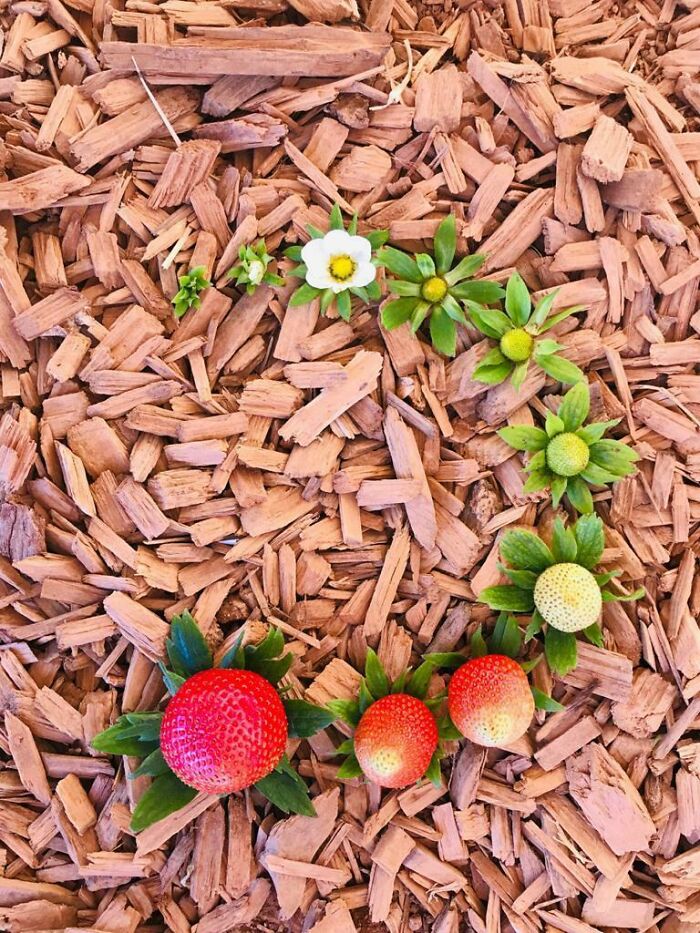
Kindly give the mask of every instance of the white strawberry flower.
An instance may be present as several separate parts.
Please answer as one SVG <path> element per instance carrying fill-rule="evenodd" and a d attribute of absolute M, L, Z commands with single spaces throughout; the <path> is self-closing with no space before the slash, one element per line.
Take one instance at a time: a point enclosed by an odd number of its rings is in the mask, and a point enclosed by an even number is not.
<path fill-rule="evenodd" d="M 312 238 L 302 249 L 301 258 L 306 267 L 306 282 L 313 287 L 322 290 L 330 289 L 333 293 L 338 294 L 350 288 L 360 288 L 368 285 L 376 278 L 376 267 L 371 263 L 372 246 L 367 238 L 357 235 L 352 235 L 343 229 L 332 229 L 322 237 Z"/>

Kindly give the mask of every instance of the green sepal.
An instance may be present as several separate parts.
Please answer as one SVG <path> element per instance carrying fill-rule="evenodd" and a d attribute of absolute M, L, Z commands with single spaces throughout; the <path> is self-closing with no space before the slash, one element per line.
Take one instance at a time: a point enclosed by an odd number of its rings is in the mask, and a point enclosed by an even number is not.
<path fill-rule="evenodd" d="M 482 657 L 488 654 L 488 646 L 483 634 L 481 625 L 479 625 L 471 637 L 470 642 L 470 654 L 472 658 Z"/>
<path fill-rule="evenodd" d="M 550 356 L 560 350 L 563 349 L 562 346 L 552 339 L 542 339 L 535 343 L 533 354 L 536 358 L 539 356 Z"/>
<path fill-rule="evenodd" d="M 316 816 L 316 811 L 309 797 L 308 789 L 305 783 L 293 769 L 285 755 L 279 765 L 269 774 L 254 784 L 255 788 L 277 808 L 286 814 L 293 813 L 308 816 Z"/>
<path fill-rule="evenodd" d="M 476 328 L 487 337 L 498 340 L 513 327 L 512 323 L 502 311 L 470 306 L 468 310 L 469 317 Z M 472 285 L 466 282 L 464 286 L 456 286 L 452 291 L 453 297 L 461 299 L 467 297 L 459 293 L 467 284 Z"/>
<path fill-rule="evenodd" d="M 437 273 L 442 276 L 450 270 L 455 255 L 457 238 L 456 231 L 456 221 L 453 214 L 449 214 L 439 224 L 434 237 L 433 245 L 435 256 Z"/>
<path fill-rule="evenodd" d="M 531 690 L 535 704 L 535 708 L 547 712 L 558 712 L 562 711 L 566 708 L 560 703 L 542 691 L 531 685 Z"/>
<path fill-rule="evenodd" d="M 514 369 L 514 364 L 510 361 L 504 360 L 504 362 L 494 365 L 485 365 L 482 363 L 478 364 L 471 377 L 476 381 L 491 385 L 497 385 L 505 381 Z"/>
<path fill-rule="evenodd" d="M 516 450 L 534 452 L 542 450 L 546 447 L 548 440 L 546 432 L 540 428 L 523 425 L 511 425 L 498 430 L 497 433 L 503 440 Z"/>
<path fill-rule="evenodd" d="M 560 289 L 555 289 L 538 301 L 528 323 L 537 333 L 551 312 L 556 295 Z"/>
<path fill-rule="evenodd" d="M 526 379 L 529 367 L 529 360 L 515 364 L 512 373 L 511 380 L 513 387 L 518 392 Z"/>
<path fill-rule="evenodd" d="M 163 713 L 155 711 L 148 713 L 131 713 L 122 715 L 115 724 L 102 731 L 92 739 L 91 745 L 96 750 L 107 754 L 122 755 L 133 757 L 146 757 L 158 747 L 161 725 Z"/>
<path fill-rule="evenodd" d="M 490 608 L 498 610 L 520 612 L 528 612 L 534 610 L 533 591 L 522 590 L 515 586 L 501 585 L 486 588 L 480 592 L 478 598 L 480 602 L 487 604 Z"/>
<path fill-rule="evenodd" d="M 550 473 L 543 470 L 533 470 L 523 486 L 523 493 L 533 493 L 550 487 L 552 477 Z"/>
<path fill-rule="evenodd" d="M 590 459 L 587 467 L 578 474 L 584 481 L 594 486 L 603 486 L 617 482 L 621 477 L 617 474 L 604 469 Z"/>
<path fill-rule="evenodd" d="M 171 770 L 164 758 L 160 748 L 156 748 L 155 750 L 145 757 L 138 768 L 130 774 L 130 778 L 133 779 L 144 776 L 157 777 L 167 773 Z"/>
<path fill-rule="evenodd" d="M 576 538 L 573 531 L 565 527 L 561 519 L 557 517 L 554 522 L 553 526 L 552 547 L 552 552 L 557 563 L 575 563 L 577 554 L 577 545 Z"/>
<path fill-rule="evenodd" d="M 584 629 L 582 633 L 587 640 L 598 647 L 603 648 L 604 646 L 604 642 L 602 629 L 598 623 L 593 623 L 593 624 Z"/>
<path fill-rule="evenodd" d="M 438 720 L 438 733 L 440 741 L 460 741 L 463 737 L 462 733 L 457 728 L 452 721 L 448 714 L 446 714 Z"/>
<path fill-rule="evenodd" d="M 415 260 L 404 252 L 389 246 L 385 246 L 377 251 L 376 258 L 379 264 L 386 267 L 391 273 L 401 279 L 422 284 L 423 278 Z"/>
<path fill-rule="evenodd" d="M 223 669 L 245 669 L 245 655 L 241 648 L 245 634 L 245 627 L 238 634 L 233 644 L 225 653 L 222 657 L 217 666 Z"/>
<path fill-rule="evenodd" d="M 286 248 L 283 252 L 283 255 L 288 258 L 295 262 L 300 263 L 302 260 L 302 246 L 297 244 Z"/>
<path fill-rule="evenodd" d="M 387 330 L 392 330 L 407 322 L 411 317 L 419 301 L 416 297 L 403 297 L 388 302 L 384 304 L 381 310 L 381 322 L 383 327 Z"/>
<path fill-rule="evenodd" d="M 420 253 L 415 255 L 415 260 L 421 275 L 424 280 L 431 278 L 436 276 L 436 269 L 434 260 L 428 253 Z"/>
<path fill-rule="evenodd" d="M 245 659 L 245 668 L 258 674 L 268 680 L 275 687 L 288 671 L 294 662 L 294 656 L 290 653 L 280 656 L 284 648 L 284 640 L 279 628 L 270 628 L 263 641 L 256 645 L 247 645 L 243 651 Z"/>
<path fill-rule="evenodd" d="M 531 311 L 531 300 L 528 288 L 519 273 L 515 272 L 509 277 L 506 287 L 505 306 L 506 312 L 516 326 L 521 327 L 527 324 Z"/>
<path fill-rule="evenodd" d="M 376 699 L 372 694 L 365 679 L 363 678 L 360 683 L 358 699 L 360 713 L 362 714 L 374 703 Z"/>
<path fill-rule="evenodd" d="M 189 612 L 185 612 L 172 618 L 169 637 L 166 643 L 166 649 L 172 668 L 176 674 L 186 678 L 205 670 L 211 669 L 213 665 L 212 653 L 198 625 Z"/>
<path fill-rule="evenodd" d="M 309 235 L 313 239 L 320 239 L 324 238 L 325 234 L 322 230 L 311 224 L 307 224 L 306 229 Z"/>
<path fill-rule="evenodd" d="M 310 303 L 312 301 L 320 295 L 321 290 L 315 288 L 307 283 L 305 283 L 295 290 L 290 299 L 288 305 L 290 307 L 295 307 Z"/>
<path fill-rule="evenodd" d="M 564 432 L 565 428 L 564 422 L 559 416 L 548 410 L 545 420 L 545 429 L 547 436 L 551 439 Z"/>
<path fill-rule="evenodd" d="M 539 327 L 539 332 L 542 333 L 550 329 L 573 314 L 585 309 L 583 305 L 578 305 L 563 310 L 549 317 L 544 324 Z"/>
<path fill-rule="evenodd" d="M 380 282 L 376 278 L 365 286 L 365 290 L 370 301 L 378 301 L 381 297 L 382 292 Z"/>
<path fill-rule="evenodd" d="M 571 633 L 561 632 L 550 625 L 546 630 L 544 638 L 545 655 L 551 671 L 558 676 L 564 676 L 576 667 L 577 659 L 577 642 L 575 636 Z"/>
<path fill-rule="evenodd" d="M 539 353 L 535 352 L 535 358 L 537 363 L 544 372 L 558 382 L 565 384 L 577 384 L 586 378 L 582 370 L 576 365 L 564 357 L 560 356 L 556 353 L 548 354 Z"/>
<path fill-rule="evenodd" d="M 443 276 L 446 282 L 451 289 L 458 283 L 467 278 L 471 277 L 479 270 L 486 260 L 486 256 L 482 254 L 475 254 L 466 256 L 452 269 Z"/>
<path fill-rule="evenodd" d="M 540 633 L 545 623 L 544 619 L 537 609 L 535 609 L 532 615 L 531 620 L 526 629 L 524 639 L 525 644 L 532 640 L 536 635 Z"/>
<path fill-rule="evenodd" d="M 442 308 L 438 307 L 433 310 L 430 319 L 430 336 L 434 347 L 441 352 L 450 357 L 454 356 L 456 351 L 456 326 L 454 322 Z"/>
<path fill-rule="evenodd" d="M 588 383 L 584 381 L 577 383 L 565 394 L 559 407 L 558 414 L 562 421 L 567 432 L 573 432 L 580 428 L 588 415 L 590 407 L 590 395 Z"/>
<path fill-rule="evenodd" d="M 365 663 L 365 671 L 364 676 L 369 692 L 375 700 L 384 697 L 390 693 L 390 684 L 384 668 L 375 651 L 368 646 Z"/>
<path fill-rule="evenodd" d="M 349 755 L 339 768 L 336 775 L 337 778 L 347 780 L 361 776 L 363 772 L 358 760 L 354 753 Z"/>
<path fill-rule="evenodd" d="M 387 283 L 389 291 L 397 295 L 407 297 L 420 297 L 421 289 L 420 285 L 414 282 L 397 279 L 390 279 Z"/>
<path fill-rule="evenodd" d="M 339 316 L 345 321 L 349 321 L 352 313 L 351 299 L 349 291 L 347 289 L 336 294 L 336 304 Z"/>
<path fill-rule="evenodd" d="M 356 727 L 360 721 L 361 715 L 358 700 L 338 699 L 333 699 L 326 702 L 327 708 L 334 714 L 336 718 L 341 720 L 351 727 Z"/>
<path fill-rule="evenodd" d="M 646 593 L 645 587 L 639 587 L 629 594 L 620 594 L 614 593 L 608 590 L 602 590 L 601 594 L 604 602 L 630 602 L 635 601 L 644 597 Z"/>
<path fill-rule="evenodd" d="M 500 300 L 505 295 L 505 291 L 498 283 L 486 280 L 472 280 L 459 282 L 450 288 L 450 293 L 456 298 L 460 300 L 470 301 L 481 304 L 490 304 Z"/>
<path fill-rule="evenodd" d="M 608 572 L 597 574 L 593 574 L 596 581 L 601 588 L 605 586 L 613 579 L 621 575 L 621 570 L 614 570 Z"/>
<path fill-rule="evenodd" d="M 509 579 L 513 584 L 519 588 L 533 591 L 539 575 L 532 571 L 515 569 L 504 566 L 499 564 L 499 568 Z"/>
<path fill-rule="evenodd" d="M 139 832 L 183 807 L 195 798 L 198 792 L 193 788 L 186 785 L 173 773 L 170 771 L 157 777 L 141 797 L 133 812 L 130 827 L 135 832 Z"/>
<path fill-rule="evenodd" d="M 441 305 L 443 309 L 453 321 L 467 326 L 469 322 L 464 312 L 457 301 L 448 293 L 443 299 Z"/>
<path fill-rule="evenodd" d="M 552 553 L 543 540 L 533 532 L 522 530 L 512 530 L 505 533 L 500 544 L 500 553 L 502 558 L 514 568 L 540 572 L 555 563 Z"/>
<path fill-rule="evenodd" d="M 337 756 L 353 754 L 354 752 L 354 738 L 348 738 L 341 743 L 335 750 L 335 755 Z"/>
<path fill-rule="evenodd" d="M 575 433 L 581 439 L 590 447 L 594 443 L 602 439 L 606 431 L 616 426 L 620 423 L 620 419 L 614 419 L 606 421 L 592 423 L 578 429 Z"/>
<path fill-rule="evenodd" d="M 437 750 L 433 755 L 424 776 L 428 780 L 436 787 L 442 787 L 442 774 L 440 765 L 441 756 Z"/>
<path fill-rule="evenodd" d="M 344 230 L 344 223 L 340 207 L 338 203 L 335 203 L 332 208 L 329 214 L 329 230 L 337 229 Z"/>
<path fill-rule="evenodd" d="M 384 229 L 369 231 L 364 237 L 369 241 L 373 250 L 377 250 L 388 241 L 390 234 L 389 230 Z"/>
<path fill-rule="evenodd" d="M 328 310 L 335 300 L 335 294 L 331 288 L 327 288 L 321 292 L 320 308 L 319 309 L 321 314 L 325 316 Z"/>
<path fill-rule="evenodd" d="M 158 666 L 160 670 L 164 685 L 171 696 L 174 696 L 180 688 L 185 682 L 186 678 L 168 669 L 163 662 L 158 661 Z"/>
<path fill-rule="evenodd" d="M 336 718 L 330 710 L 318 706 L 299 699 L 283 699 L 282 701 L 287 718 L 289 736 L 293 738 L 308 738 L 328 727 Z"/>
<path fill-rule="evenodd" d="M 550 484 L 552 503 L 553 508 L 558 508 L 561 500 L 567 489 L 568 485 L 567 478 L 556 475 L 552 475 Z"/>
<path fill-rule="evenodd" d="M 590 490 L 584 481 L 579 477 L 575 476 L 570 478 L 567 483 L 566 492 L 567 498 L 574 509 L 581 514 L 589 514 L 594 512 L 594 506 L 592 496 Z"/>

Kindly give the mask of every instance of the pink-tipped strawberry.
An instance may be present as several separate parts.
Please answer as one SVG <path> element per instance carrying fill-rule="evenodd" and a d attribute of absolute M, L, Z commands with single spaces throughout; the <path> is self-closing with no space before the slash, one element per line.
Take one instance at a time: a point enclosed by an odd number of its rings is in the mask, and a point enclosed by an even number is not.
<path fill-rule="evenodd" d="M 204 793 L 225 794 L 250 786 L 274 770 L 284 755 L 288 731 L 287 719 L 281 699 L 270 682 L 253 671 L 233 669 L 211 669 L 197 673 L 186 680 L 169 703 L 163 717 L 160 735 L 160 746 L 165 761 L 183 783 Z"/>
<path fill-rule="evenodd" d="M 438 729 L 434 716 L 422 701 L 405 693 L 396 693 L 382 697 L 368 707 L 358 723 L 354 738 L 354 752 L 364 774 L 372 781 L 384 787 L 399 788 L 412 784 L 424 775 L 438 746 Z"/>
<path fill-rule="evenodd" d="M 504 655 L 490 654 L 470 660 L 454 673 L 448 688 L 448 710 L 453 723 L 464 736 L 476 744 L 489 747 L 499 747 L 513 743 L 528 730 L 535 708 L 533 696 L 525 673 L 518 663 Z"/>

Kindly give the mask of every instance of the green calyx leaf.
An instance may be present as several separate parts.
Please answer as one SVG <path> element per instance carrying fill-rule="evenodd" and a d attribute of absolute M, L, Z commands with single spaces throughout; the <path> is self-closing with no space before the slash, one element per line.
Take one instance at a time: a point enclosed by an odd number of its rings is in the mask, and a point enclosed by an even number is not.
<path fill-rule="evenodd" d="M 435 234 L 434 241 L 434 248 L 437 274 L 443 275 L 450 270 L 455 255 L 457 238 L 456 229 L 456 221 L 453 214 L 449 214 L 440 223 Z"/>
<path fill-rule="evenodd" d="M 339 780 L 350 780 L 361 776 L 363 772 L 358 760 L 354 753 L 350 754 L 339 768 L 336 775 Z"/>
<path fill-rule="evenodd" d="M 488 654 L 488 646 L 482 632 L 482 627 L 480 624 L 471 636 L 470 643 L 470 657 L 475 658 L 482 657 Z"/>
<path fill-rule="evenodd" d="M 157 777 L 163 774 L 170 773 L 170 769 L 163 756 L 159 747 L 145 757 L 141 764 L 130 776 L 133 779 L 143 776 Z"/>
<path fill-rule="evenodd" d="M 331 711 L 299 699 L 282 699 L 283 704 L 287 718 L 289 736 L 293 738 L 308 738 L 328 727 L 336 718 Z"/>
<path fill-rule="evenodd" d="M 473 373 L 472 378 L 476 381 L 491 385 L 496 385 L 505 381 L 514 369 L 514 364 L 510 361 L 504 359 L 503 362 L 493 365 L 478 364 Z"/>
<path fill-rule="evenodd" d="M 484 603 L 493 609 L 498 610 L 518 612 L 531 612 L 534 608 L 534 599 L 532 590 L 523 590 L 515 586 L 507 585 L 498 585 L 483 589 L 478 596 L 479 601 Z"/>
<path fill-rule="evenodd" d="M 199 627 L 188 610 L 172 619 L 169 637 L 166 643 L 166 649 L 174 673 L 185 678 L 210 668 L 214 665 L 211 651 Z"/>
<path fill-rule="evenodd" d="M 505 334 L 509 332 L 513 327 L 512 323 L 504 313 L 498 310 L 471 306 L 469 308 L 469 317 L 473 325 L 487 337 L 498 340 Z M 457 298 L 463 297 L 457 293 L 459 286 L 452 290 L 453 296 Z"/>
<path fill-rule="evenodd" d="M 590 446 L 590 455 L 591 463 L 618 478 L 635 472 L 636 468 L 634 465 L 640 457 L 632 448 L 620 441 L 605 438 L 594 442 Z"/>
<path fill-rule="evenodd" d="M 523 638 L 516 619 L 506 613 L 501 613 L 498 618 L 492 634 L 488 641 L 489 652 L 493 654 L 500 654 L 515 659 L 519 656 L 523 643 Z"/>
<path fill-rule="evenodd" d="M 450 289 L 465 279 L 470 278 L 481 268 L 486 259 L 485 255 L 479 254 L 474 254 L 463 258 L 457 265 L 443 276 Z M 459 298 L 459 295 L 454 296 Z"/>
<path fill-rule="evenodd" d="M 583 479 L 577 476 L 569 478 L 566 487 L 566 494 L 570 503 L 575 510 L 581 514 L 588 514 L 594 512 L 594 506 L 592 496 L 590 490 Z"/>
<path fill-rule="evenodd" d="M 336 294 L 336 304 L 339 316 L 345 321 L 349 321 L 352 313 L 351 298 L 350 293 L 347 289 Z"/>
<path fill-rule="evenodd" d="M 308 304 L 321 294 L 320 290 L 306 283 L 304 283 L 294 291 L 289 301 L 289 307 L 295 307 Z"/>
<path fill-rule="evenodd" d="M 602 629 L 598 623 L 595 623 L 583 630 L 584 637 L 590 642 L 598 647 L 603 648 L 604 646 L 604 641 Z"/>
<path fill-rule="evenodd" d="M 552 553 L 543 540 L 533 532 L 522 530 L 512 530 L 504 534 L 500 544 L 500 553 L 502 558 L 514 568 L 534 571 L 538 573 L 555 563 Z"/>
<path fill-rule="evenodd" d="M 548 625 L 544 638 L 545 656 L 552 672 L 559 676 L 564 676 L 576 667 L 577 659 L 577 644 L 575 636 L 571 633 L 562 632 Z"/>
<path fill-rule="evenodd" d="M 255 646 L 247 645 L 243 650 L 245 661 L 245 669 L 255 672 L 270 682 L 273 686 L 277 685 L 293 664 L 294 656 L 290 653 L 282 655 L 284 648 L 284 639 L 279 629 L 271 628 L 262 642 Z"/>
<path fill-rule="evenodd" d="M 200 293 L 212 284 L 206 276 L 206 269 L 202 265 L 179 277 L 180 289 L 172 299 L 175 317 L 180 318 L 191 308 L 197 308 L 201 305 Z"/>
<path fill-rule="evenodd" d="M 562 433 L 564 433 L 564 424 L 561 418 L 557 415 L 550 411 L 548 411 L 546 415 L 545 424 L 545 430 L 548 438 L 552 439 Z"/>
<path fill-rule="evenodd" d="M 535 704 L 535 708 L 547 712 L 558 712 L 562 711 L 566 708 L 560 703 L 534 686 L 531 686 L 531 690 Z"/>
<path fill-rule="evenodd" d="M 184 683 L 186 678 L 168 669 L 163 662 L 158 662 L 158 666 L 160 670 L 164 684 L 171 696 L 174 696 Z"/>
<path fill-rule="evenodd" d="M 535 350 L 535 361 L 545 373 L 558 382 L 566 384 L 576 384 L 585 380 L 585 376 L 582 370 L 569 360 L 554 353 L 548 354 Z"/>
<path fill-rule="evenodd" d="M 433 311 L 430 317 L 430 336 L 434 347 L 441 352 L 450 357 L 454 356 L 456 351 L 456 326 L 454 322 L 442 307 L 437 307 Z"/>
<path fill-rule="evenodd" d="M 428 780 L 436 787 L 442 787 L 442 776 L 440 764 L 441 756 L 437 750 L 433 755 L 424 776 Z"/>
<path fill-rule="evenodd" d="M 381 310 L 381 322 L 383 327 L 387 330 L 392 330 L 396 328 L 410 320 L 416 308 L 419 303 L 419 299 L 415 297 L 403 297 L 385 303 Z"/>
<path fill-rule="evenodd" d="M 557 517 L 554 522 L 553 528 L 552 551 L 554 558 L 557 563 L 572 563 L 576 562 L 577 552 L 577 543 L 575 535 L 573 531 L 565 527 L 561 519 Z"/>
<path fill-rule="evenodd" d="M 344 229 L 344 224 L 341 211 L 339 204 L 335 203 L 332 208 L 329 215 L 329 229 Z"/>
<path fill-rule="evenodd" d="M 542 450 L 546 447 L 548 439 L 545 431 L 539 428 L 523 425 L 515 425 L 502 428 L 497 433 L 503 440 L 516 450 L 527 451 L 532 452 Z"/>
<path fill-rule="evenodd" d="M 94 749 L 107 754 L 122 755 L 145 758 L 158 747 L 163 713 L 154 711 L 145 713 L 128 713 L 121 716 L 114 725 L 103 731 L 94 737 L 91 744 Z"/>
<path fill-rule="evenodd" d="M 453 669 L 462 665 L 467 660 L 462 654 L 455 652 L 446 652 L 444 653 L 434 653 L 426 655 L 419 666 L 405 678 L 403 689 L 397 689 L 398 681 L 393 685 L 392 692 L 405 692 L 421 700 L 425 700 L 432 675 L 438 668 L 443 667 Z"/>
<path fill-rule="evenodd" d="M 255 788 L 277 808 L 286 814 L 293 813 L 308 816 L 316 816 L 316 811 L 310 799 L 307 786 L 291 766 L 285 755 L 279 765 L 269 774 L 254 784 Z"/>
<path fill-rule="evenodd" d="M 375 699 L 379 699 L 387 695 L 390 691 L 390 683 L 383 666 L 380 661 L 375 651 L 370 647 L 368 647 L 366 656 L 365 667 L 365 679 L 367 687 L 370 693 Z"/>
<path fill-rule="evenodd" d="M 524 639 L 525 644 L 532 640 L 542 629 L 545 623 L 545 621 L 537 609 L 535 609 L 532 615 L 531 620 L 526 629 Z"/>
<path fill-rule="evenodd" d="M 377 250 L 376 258 L 379 265 L 383 266 L 400 279 L 421 284 L 423 279 L 416 260 L 403 251 L 387 246 Z"/>
<path fill-rule="evenodd" d="M 340 719 L 348 725 L 354 728 L 358 725 L 361 717 L 361 713 L 358 700 L 340 699 L 334 699 L 327 702 L 326 706 L 335 717 L 336 719 Z"/>
<path fill-rule="evenodd" d="M 135 832 L 139 832 L 176 811 L 180 809 L 196 797 L 198 791 L 186 785 L 173 772 L 169 771 L 158 776 L 141 797 L 133 813 L 131 821 L 131 829 Z"/>
<path fill-rule="evenodd" d="M 531 300 L 528 288 L 519 273 L 515 272 L 510 277 L 507 283 L 506 289 L 505 304 L 506 313 L 517 327 L 521 327 L 528 323 L 531 310 Z"/>
<path fill-rule="evenodd" d="M 473 304 L 482 305 L 491 304 L 500 300 L 505 294 L 504 289 L 496 282 L 485 280 L 471 280 L 460 282 L 450 287 L 450 293 L 459 300 L 468 301 Z M 481 308 L 484 312 L 489 312 L 494 309 Z M 498 314 L 503 314 L 499 310 Z"/>
<path fill-rule="evenodd" d="M 564 430 L 568 432 L 575 432 L 582 426 L 589 413 L 590 405 L 590 395 L 588 383 L 584 382 L 577 382 L 565 395 L 557 412 L 564 425 Z"/>

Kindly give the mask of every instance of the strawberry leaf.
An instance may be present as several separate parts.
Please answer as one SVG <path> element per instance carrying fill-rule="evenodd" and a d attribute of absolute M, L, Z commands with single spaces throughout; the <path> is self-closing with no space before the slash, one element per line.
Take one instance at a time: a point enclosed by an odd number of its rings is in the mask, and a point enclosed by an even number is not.
<path fill-rule="evenodd" d="M 521 327 L 527 323 L 531 312 L 531 299 L 527 286 L 519 273 L 515 272 L 510 277 L 507 283 L 506 288 L 505 304 L 506 312 L 516 326 Z"/>
<path fill-rule="evenodd" d="M 500 544 L 500 552 L 503 559 L 514 568 L 541 572 L 554 563 L 554 557 L 544 541 L 536 534 L 532 532 L 519 530 L 507 531 Z"/>
<path fill-rule="evenodd" d="M 361 714 L 365 712 L 375 701 L 376 698 L 373 696 L 370 690 L 365 679 L 363 678 L 360 683 L 359 696 L 359 709 Z"/>
<path fill-rule="evenodd" d="M 501 585 L 484 588 L 478 595 L 479 601 L 484 603 L 494 609 L 508 611 L 515 611 L 528 612 L 534 610 L 533 591 L 522 590 L 515 586 Z"/>
<path fill-rule="evenodd" d="M 531 690 L 535 704 L 535 708 L 541 710 L 548 712 L 557 712 L 562 711 L 566 708 L 562 704 L 552 698 L 542 691 L 535 687 L 531 687 Z"/>
<path fill-rule="evenodd" d="M 259 674 L 274 686 L 276 686 L 289 670 L 293 663 L 295 657 L 289 653 L 278 659 L 253 659 L 247 658 L 247 669 Z"/>
<path fill-rule="evenodd" d="M 583 630 L 584 637 L 590 642 L 598 647 L 603 648 L 604 646 L 603 633 L 599 623 L 595 623 Z"/>
<path fill-rule="evenodd" d="M 445 741 L 460 741 L 463 737 L 462 733 L 457 728 L 452 721 L 450 717 L 447 714 L 438 721 L 438 732 L 440 740 Z"/>
<path fill-rule="evenodd" d="M 522 647 L 522 635 L 515 618 L 505 613 L 501 613 L 498 619 L 492 635 L 489 641 L 491 653 L 506 655 L 514 659 L 518 657 Z"/>
<path fill-rule="evenodd" d="M 115 724 L 94 737 L 91 744 L 94 749 L 107 754 L 122 755 L 145 758 L 158 747 L 160 728 L 163 713 L 158 712 L 138 714 L 127 714 L 133 718 L 133 722 L 125 715 L 121 716 Z"/>
<path fill-rule="evenodd" d="M 255 788 L 275 806 L 284 813 L 294 813 L 309 816 L 316 816 L 316 811 L 309 797 L 308 789 L 305 783 L 293 769 L 285 756 L 275 770 L 254 784 Z"/>
<path fill-rule="evenodd" d="M 438 274 L 443 275 L 449 271 L 452 265 L 456 249 L 456 243 L 457 239 L 456 230 L 456 221 L 453 214 L 449 214 L 440 223 L 435 234 L 433 244 Z"/>
<path fill-rule="evenodd" d="M 158 662 L 158 666 L 160 670 L 164 684 L 171 696 L 174 696 L 185 681 L 185 678 L 168 669 L 162 662 Z"/>
<path fill-rule="evenodd" d="M 440 766 L 441 755 L 436 751 L 433 755 L 424 776 L 428 780 L 436 787 L 442 787 L 442 774 Z"/>
<path fill-rule="evenodd" d="M 524 639 L 525 645 L 542 630 L 545 621 L 537 609 L 535 609 L 532 616 L 531 620 L 526 629 Z"/>
<path fill-rule="evenodd" d="M 146 757 L 138 768 L 130 774 L 130 778 L 133 779 L 143 776 L 149 776 L 156 777 L 167 773 L 171 770 L 164 758 L 161 749 L 157 748 Z"/>
<path fill-rule="evenodd" d="M 218 665 L 219 668 L 245 669 L 245 653 L 240 649 L 245 635 L 245 627 L 238 634 L 233 644 L 225 653 L 222 657 Z"/>
<path fill-rule="evenodd" d="M 488 647 L 486 641 L 483 636 L 481 624 L 479 625 L 473 634 L 470 641 L 470 652 L 471 658 L 477 658 L 482 657 L 488 654 Z"/>
<path fill-rule="evenodd" d="M 375 651 L 370 646 L 367 650 L 365 665 L 365 680 L 369 691 L 374 698 L 377 699 L 384 697 L 390 692 L 390 684 L 384 668 Z"/>
<path fill-rule="evenodd" d="M 576 667 L 577 659 L 577 642 L 575 636 L 571 633 L 561 632 L 550 625 L 546 630 L 544 642 L 545 648 L 545 655 L 550 668 L 555 675 L 564 676 Z"/>
<path fill-rule="evenodd" d="M 577 544 L 575 536 L 572 530 L 565 527 L 561 519 L 557 517 L 554 522 L 553 528 L 552 545 L 552 552 L 557 562 L 565 562 L 572 563 L 576 561 L 577 551 Z"/>
<path fill-rule="evenodd" d="M 559 407 L 558 414 L 564 424 L 564 429 L 569 432 L 575 431 L 580 428 L 588 415 L 590 406 L 590 396 L 588 382 L 582 381 L 575 384 L 565 395 Z"/>
<path fill-rule="evenodd" d="M 521 425 L 514 425 L 502 428 L 497 433 L 507 444 L 516 450 L 535 452 L 544 449 L 547 445 L 548 438 L 544 430 L 536 427 Z"/>
<path fill-rule="evenodd" d="M 283 704 L 287 716 L 289 736 L 293 738 L 307 738 L 324 729 L 334 721 L 335 717 L 331 711 L 299 699 L 283 699 Z"/>
<path fill-rule="evenodd" d="M 359 722 L 361 714 L 358 700 L 334 699 L 327 702 L 327 708 L 334 714 L 335 718 L 341 720 L 351 727 L 356 727 Z"/>
<path fill-rule="evenodd" d="M 140 799 L 133 813 L 131 821 L 131 829 L 135 832 L 139 832 L 172 813 L 180 809 L 196 797 L 198 791 L 186 785 L 172 772 L 168 772 L 157 777 Z"/>
<path fill-rule="evenodd" d="M 182 677 L 188 677 L 205 670 L 210 669 L 213 665 L 212 653 L 199 627 L 188 610 L 179 615 L 172 618 L 170 636 L 166 643 L 166 649 L 174 672 Z"/>
<path fill-rule="evenodd" d="M 594 509 L 592 496 L 590 490 L 584 481 L 579 477 L 575 476 L 568 479 L 566 490 L 566 494 L 569 501 L 573 508 L 578 512 L 585 515 L 593 513 Z"/>

